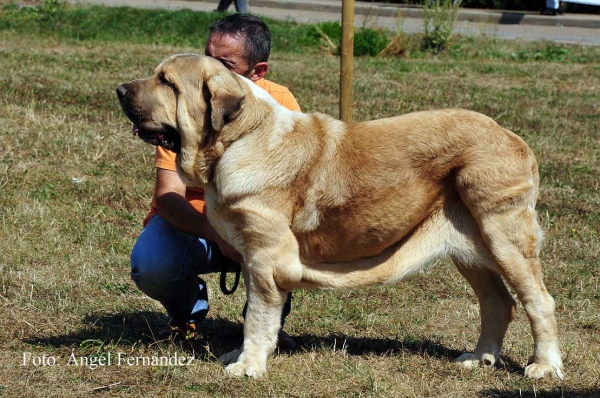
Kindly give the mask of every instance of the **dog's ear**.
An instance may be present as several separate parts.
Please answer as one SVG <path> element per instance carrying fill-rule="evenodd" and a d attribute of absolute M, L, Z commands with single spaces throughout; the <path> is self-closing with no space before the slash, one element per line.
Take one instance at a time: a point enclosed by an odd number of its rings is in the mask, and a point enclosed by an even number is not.
<path fill-rule="evenodd" d="M 217 73 L 205 81 L 205 86 L 209 93 L 210 111 L 211 124 L 214 131 L 220 132 L 226 124 L 232 121 L 241 113 L 244 101 L 245 95 L 240 85 L 232 72 L 227 71 L 223 71 Z"/>

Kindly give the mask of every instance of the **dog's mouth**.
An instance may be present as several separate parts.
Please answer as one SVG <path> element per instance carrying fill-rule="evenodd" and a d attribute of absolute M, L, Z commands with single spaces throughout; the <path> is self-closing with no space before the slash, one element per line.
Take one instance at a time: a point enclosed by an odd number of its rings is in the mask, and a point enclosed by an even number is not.
<path fill-rule="evenodd" d="M 178 132 L 173 128 L 169 126 L 165 126 L 160 130 L 152 130 L 143 128 L 139 123 L 135 123 L 132 130 L 132 134 L 138 137 L 145 142 L 155 146 L 159 146 L 176 153 L 180 153 L 181 149 L 181 140 Z"/>

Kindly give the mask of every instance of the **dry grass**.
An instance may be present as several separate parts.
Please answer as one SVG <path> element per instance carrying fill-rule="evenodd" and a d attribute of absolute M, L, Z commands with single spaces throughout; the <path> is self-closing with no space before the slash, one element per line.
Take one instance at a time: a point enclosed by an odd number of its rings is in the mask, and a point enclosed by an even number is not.
<path fill-rule="evenodd" d="M 531 381 L 522 377 L 523 365 L 532 351 L 532 339 L 522 307 L 508 332 L 502 357 L 505 365 L 495 369 L 461 370 L 451 362 L 463 350 L 472 350 L 478 333 L 478 307 L 470 289 L 448 262 L 427 269 L 396 286 L 335 293 L 297 291 L 286 329 L 300 342 L 299 350 L 270 357 L 268 377 L 261 380 L 227 379 L 215 357 L 240 343 L 242 292 L 228 298 L 218 292 L 216 277 L 208 276 L 212 308 L 199 339 L 178 346 L 155 340 L 153 333 L 167 321 L 160 306 L 140 293 L 129 279 L 129 253 L 148 205 L 153 185 L 153 149 L 130 136 L 130 125 L 120 111 L 114 90 L 120 82 L 146 75 L 166 55 L 198 49 L 165 46 L 76 42 L 0 32 L 0 119 L 3 127 L 0 157 L 0 304 L 0 396 L 183 396 L 298 397 L 369 396 L 386 397 L 523 396 L 590 397 L 600 395 L 600 244 L 599 240 L 600 70 L 597 63 L 477 60 L 357 58 L 354 106 L 357 121 L 383 117 L 415 110 L 455 106 L 484 112 L 525 138 L 537 154 L 541 169 L 540 221 L 548 233 L 544 257 L 547 286 L 556 299 L 561 342 L 565 361 L 567 379 Z M 291 87 L 304 110 L 337 114 L 338 60 L 332 57 L 274 54 L 271 79 Z M 119 352 L 129 358 L 147 356 L 195 356 L 192 366 L 118 366 L 114 361 Z M 87 359 L 112 357 L 112 365 L 95 368 L 67 364 L 70 354 Z M 23 353 L 57 358 L 56 366 L 23 365 Z"/>

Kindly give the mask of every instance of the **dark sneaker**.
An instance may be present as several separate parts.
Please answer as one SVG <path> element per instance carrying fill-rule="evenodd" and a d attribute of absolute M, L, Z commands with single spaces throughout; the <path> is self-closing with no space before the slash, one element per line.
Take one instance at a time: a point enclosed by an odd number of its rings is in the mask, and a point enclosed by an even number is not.
<path fill-rule="evenodd" d="M 209 309 L 207 289 L 205 281 L 198 277 L 197 280 L 197 291 L 191 305 L 191 309 L 186 320 L 176 319 L 171 316 L 169 323 L 167 328 L 158 332 L 155 336 L 160 340 L 164 340 L 168 339 L 172 341 L 177 341 L 193 339 L 196 337 L 196 326 L 205 319 Z"/>
<path fill-rule="evenodd" d="M 169 322 L 168 327 L 164 329 L 157 332 L 155 337 L 159 340 L 169 340 L 172 342 L 176 342 L 188 340 L 196 338 L 196 323 L 189 323 L 177 324 L 173 322 Z"/>

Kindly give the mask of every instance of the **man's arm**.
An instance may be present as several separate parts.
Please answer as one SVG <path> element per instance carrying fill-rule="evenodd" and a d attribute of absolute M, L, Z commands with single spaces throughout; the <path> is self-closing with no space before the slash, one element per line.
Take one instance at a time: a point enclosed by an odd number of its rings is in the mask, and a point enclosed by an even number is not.
<path fill-rule="evenodd" d="M 157 168 L 155 193 L 156 205 L 159 214 L 172 225 L 176 228 L 184 232 L 204 239 L 217 244 L 224 255 L 236 261 L 241 262 L 242 257 L 235 249 L 222 239 L 210 224 L 206 216 L 198 212 L 194 208 L 185 197 L 186 187 L 177 173 L 178 172 L 165 169 Z"/>

